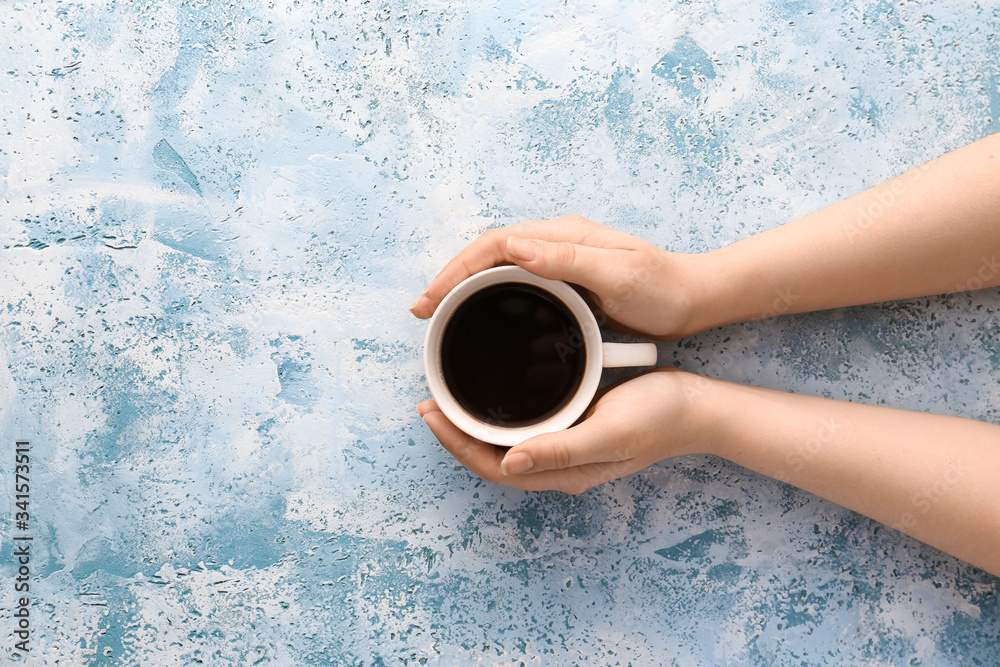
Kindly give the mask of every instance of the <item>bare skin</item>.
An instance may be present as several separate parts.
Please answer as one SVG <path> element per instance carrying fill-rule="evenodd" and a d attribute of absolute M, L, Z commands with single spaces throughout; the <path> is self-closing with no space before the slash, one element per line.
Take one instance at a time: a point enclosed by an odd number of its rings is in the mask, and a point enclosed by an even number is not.
<path fill-rule="evenodd" d="M 488 232 L 457 254 L 411 308 L 416 317 L 428 318 L 449 290 L 469 275 L 501 263 L 515 263 L 536 274 L 581 285 L 593 306 L 618 328 L 660 339 L 680 338 L 717 325 L 771 316 L 1000 285 L 1000 135 L 993 135 L 816 213 L 713 252 L 697 255 L 668 252 L 577 216 L 530 222 Z M 953 417 L 909 412 L 742 386 L 671 369 L 657 369 L 614 386 L 597 398 L 582 423 L 562 432 L 535 437 L 507 450 L 472 439 L 449 422 L 431 399 L 416 408 L 433 432 L 458 461 L 485 479 L 527 489 L 556 489 L 575 494 L 663 459 L 689 453 L 714 454 L 846 506 L 1000 576 L 1000 426 Z"/>

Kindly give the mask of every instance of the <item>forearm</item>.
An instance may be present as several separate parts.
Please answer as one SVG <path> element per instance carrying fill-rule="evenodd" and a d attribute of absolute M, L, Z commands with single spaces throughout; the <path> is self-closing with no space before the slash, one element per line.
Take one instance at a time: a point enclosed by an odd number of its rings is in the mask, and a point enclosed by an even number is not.
<path fill-rule="evenodd" d="M 805 217 L 738 242 L 703 256 L 704 285 L 710 290 L 698 329 L 775 315 L 929 295 L 1000 285 L 1000 134 L 996 134 L 930 162 L 878 186 Z"/>
<path fill-rule="evenodd" d="M 737 464 L 788 483 L 866 515 L 1000 576 L 1000 426 L 952 417 L 911 412 L 748 387 L 714 380 L 705 380 L 714 400 L 704 400 L 708 450 Z"/>

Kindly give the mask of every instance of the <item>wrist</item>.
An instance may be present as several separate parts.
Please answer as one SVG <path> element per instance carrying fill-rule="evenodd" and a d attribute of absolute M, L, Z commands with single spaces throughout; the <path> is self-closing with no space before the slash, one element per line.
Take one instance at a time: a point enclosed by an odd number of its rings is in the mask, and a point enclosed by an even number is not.
<path fill-rule="evenodd" d="M 682 422 L 680 430 L 686 453 L 693 454 L 709 454 L 726 458 L 726 451 L 733 431 L 731 427 L 739 405 L 735 402 L 732 383 L 706 377 L 678 369 L 670 369 L 676 370 L 682 397 Z"/>
<path fill-rule="evenodd" d="M 677 254 L 680 267 L 679 283 L 682 291 L 682 320 L 675 337 L 693 335 L 708 329 L 738 320 L 738 315 L 734 310 L 732 298 L 734 287 L 729 278 L 726 263 L 719 260 L 717 251 L 697 254 Z"/>
<path fill-rule="evenodd" d="M 689 333 L 696 333 L 707 329 L 738 322 L 751 321 L 801 311 L 801 287 L 788 280 L 776 282 L 775 277 L 781 269 L 772 254 L 762 252 L 760 239 L 753 237 L 720 249 L 697 255 L 691 255 L 695 289 L 693 293 L 697 304 Z"/>

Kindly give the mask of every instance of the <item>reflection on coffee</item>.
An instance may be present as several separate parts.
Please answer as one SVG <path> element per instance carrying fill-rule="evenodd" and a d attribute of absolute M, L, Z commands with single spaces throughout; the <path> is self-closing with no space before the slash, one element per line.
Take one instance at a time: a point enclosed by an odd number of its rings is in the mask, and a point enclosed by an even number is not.
<path fill-rule="evenodd" d="M 528 284 L 505 283 L 488 287 L 472 295 L 455 310 L 443 333 L 440 355 L 444 382 L 455 399 L 468 413 L 485 423 L 508 427 L 528 426 L 546 420 L 568 404 L 582 381 L 586 357 L 578 321 L 566 306 L 546 291 Z"/>

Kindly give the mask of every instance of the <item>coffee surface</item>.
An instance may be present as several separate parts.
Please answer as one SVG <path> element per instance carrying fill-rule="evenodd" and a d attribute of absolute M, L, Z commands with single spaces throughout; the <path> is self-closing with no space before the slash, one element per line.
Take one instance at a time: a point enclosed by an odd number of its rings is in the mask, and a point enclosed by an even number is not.
<path fill-rule="evenodd" d="M 556 413 L 571 400 L 582 380 L 586 355 L 579 323 L 566 306 L 542 289 L 522 283 L 507 283 L 488 287 L 474 294 L 458 307 L 447 324 L 442 338 L 441 357 L 444 380 L 453 396 L 466 411 L 485 423 L 509 427 L 527 426 L 543 421 Z"/>

